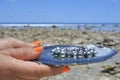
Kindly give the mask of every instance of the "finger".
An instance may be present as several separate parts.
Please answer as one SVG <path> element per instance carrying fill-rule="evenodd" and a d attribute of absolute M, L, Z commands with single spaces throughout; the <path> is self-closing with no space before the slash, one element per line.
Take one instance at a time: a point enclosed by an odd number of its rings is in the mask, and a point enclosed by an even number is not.
<path fill-rule="evenodd" d="M 17 59 L 28 60 L 30 60 L 35 59 L 39 57 L 43 50 L 43 48 L 44 47 L 40 46 L 35 48 L 28 47 L 20 48 L 11 49 L 1 50 L 4 51 L 4 54 L 11 56 Z"/>
<path fill-rule="evenodd" d="M 46 65 L 42 65 L 44 64 L 40 65 L 36 64 L 38 63 L 31 62 L 25 61 L 27 62 L 23 61 L 25 62 L 21 61 L 16 62 L 16 65 L 13 66 L 15 67 L 14 70 L 12 70 L 15 74 L 20 76 L 24 76 L 24 78 L 29 78 L 33 79 L 36 78 L 40 78 L 50 76 L 54 76 L 58 74 L 63 73 L 63 71 L 64 67 L 53 67 Z"/>
<path fill-rule="evenodd" d="M 1 44 L 0 49 L 1 50 L 9 48 L 14 48 L 27 47 L 34 47 L 40 45 L 41 41 L 37 41 L 40 43 L 39 44 L 29 43 L 22 41 L 12 38 L 8 38 L 0 40 L 0 46 Z"/>

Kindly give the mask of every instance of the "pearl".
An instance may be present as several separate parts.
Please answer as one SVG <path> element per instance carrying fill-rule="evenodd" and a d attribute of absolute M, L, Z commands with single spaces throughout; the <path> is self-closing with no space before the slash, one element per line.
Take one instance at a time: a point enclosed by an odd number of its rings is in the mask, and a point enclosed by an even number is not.
<path fill-rule="evenodd" d="M 52 50 L 51 51 L 52 56 L 57 59 L 63 59 L 61 60 L 66 59 L 72 58 L 77 59 L 87 58 L 90 58 L 95 56 L 96 52 L 94 48 L 91 48 L 87 49 L 89 48 L 79 47 L 57 47 Z"/>

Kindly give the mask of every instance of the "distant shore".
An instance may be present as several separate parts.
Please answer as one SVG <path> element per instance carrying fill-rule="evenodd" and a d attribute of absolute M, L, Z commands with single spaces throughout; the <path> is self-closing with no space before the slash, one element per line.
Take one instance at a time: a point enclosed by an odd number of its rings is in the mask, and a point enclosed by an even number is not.
<path fill-rule="evenodd" d="M 54 24 L 56 23 L 51 24 L 53 23 L 41 24 L 38 23 L 34 24 L 36 23 L 31 24 L 33 23 L 29 24 L 22 24 L 24 23 L 20 24 L 15 23 L 17 24 L 9 24 L 5 23 L 7 24 L 0 24 L 0 28 L 52 28 L 67 29 L 73 29 L 86 30 L 101 31 L 116 31 L 120 32 L 120 23 L 78 23 L 80 24 L 76 23 L 60 23 L 56 24 L 58 23 Z"/>

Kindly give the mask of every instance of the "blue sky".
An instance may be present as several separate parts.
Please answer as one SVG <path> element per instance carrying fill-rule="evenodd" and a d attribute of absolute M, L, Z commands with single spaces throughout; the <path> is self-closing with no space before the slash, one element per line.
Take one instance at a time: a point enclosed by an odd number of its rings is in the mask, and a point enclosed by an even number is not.
<path fill-rule="evenodd" d="M 109 22 L 116 23 L 120 23 L 120 0 L 0 0 L 0 22 L 13 22 L 11 23 L 20 22 L 35 22 L 35 23 L 40 22 L 49 23 L 60 22 L 68 23 L 70 22 L 75 23 L 73 22 L 80 23 L 102 23 L 100 22 L 109 23 Z"/>

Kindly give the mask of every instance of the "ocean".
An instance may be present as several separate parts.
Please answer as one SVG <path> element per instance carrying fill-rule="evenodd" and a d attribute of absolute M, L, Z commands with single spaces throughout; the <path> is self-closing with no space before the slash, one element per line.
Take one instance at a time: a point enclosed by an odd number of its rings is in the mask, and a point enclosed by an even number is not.
<path fill-rule="evenodd" d="M 77 29 L 84 30 L 99 31 L 115 31 L 120 32 L 120 23 L 31 23 L 33 24 L 29 23 L 14 23 L 16 24 L 8 23 L 0 23 L 0 28 L 51 28 L 66 29 Z"/>

